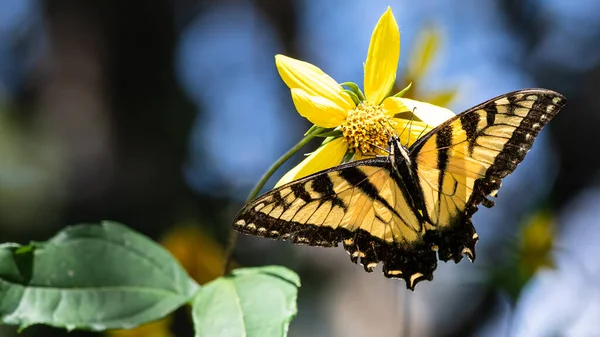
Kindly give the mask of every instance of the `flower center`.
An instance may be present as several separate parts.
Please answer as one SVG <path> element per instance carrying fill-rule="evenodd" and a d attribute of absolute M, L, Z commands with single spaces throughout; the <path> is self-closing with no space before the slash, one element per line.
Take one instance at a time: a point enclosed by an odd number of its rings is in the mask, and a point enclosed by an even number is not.
<path fill-rule="evenodd" d="M 348 114 L 341 126 L 341 130 L 350 150 L 365 155 L 385 154 L 381 149 L 387 148 L 389 136 L 395 132 L 394 128 L 395 122 L 384 114 L 384 109 L 378 105 L 372 105 L 362 102 L 355 109 L 348 111 Z"/>

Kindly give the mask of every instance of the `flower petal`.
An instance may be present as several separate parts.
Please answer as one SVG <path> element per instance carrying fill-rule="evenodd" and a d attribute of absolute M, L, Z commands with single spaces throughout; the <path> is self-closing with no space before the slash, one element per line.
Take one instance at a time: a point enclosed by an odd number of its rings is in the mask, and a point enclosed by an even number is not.
<path fill-rule="evenodd" d="M 373 32 L 371 39 L 364 70 L 364 83 L 365 95 L 368 101 L 373 104 L 377 104 L 381 103 L 392 87 L 396 78 L 396 74 L 400 52 L 400 36 L 399 29 L 390 7 L 387 10 L 380 18 Z"/>
<path fill-rule="evenodd" d="M 307 92 L 309 95 L 327 98 L 346 110 L 353 109 L 355 105 L 350 95 L 342 91 L 343 89 L 335 80 L 325 73 L 319 68 L 309 63 L 278 54 L 275 58 L 277 69 L 282 79 L 290 89 L 300 88 Z"/>
<path fill-rule="evenodd" d="M 300 115 L 306 118 L 315 125 L 326 128 L 338 127 L 345 119 L 347 115 L 347 111 L 342 108 L 329 99 L 319 96 L 312 96 L 302 89 L 296 88 L 291 90 L 292 98 L 295 106 Z"/>
<path fill-rule="evenodd" d="M 311 174 L 340 164 L 347 150 L 347 146 L 343 138 L 338 138 L 320 147 L 295 167 L 284 175 L 276 184 L 275 188 L 300 178 L 307 176 Z"/>
<path fill-rule="evenodd" d="M 433 129 L 434 127 L 423 122 L 415 120 L 409 120 L 405 119 L 395 118 L 394 121 L 396 121 L 395 129 L 400 139 L 401 144 L 407 147 L 409 147 L 416 142 L 419 138 L 423 136 Z"/>
<path fill-rule="evenodd" d="M 398 113 L 410 111 L 422 121 L 434 127 L 444 122 L 455 115 L 451 110 L 442 107 L 427 103 L 406 98 L 392 97 L 387 97 L 382 104 L 382 106 L 390 117 Z"/>

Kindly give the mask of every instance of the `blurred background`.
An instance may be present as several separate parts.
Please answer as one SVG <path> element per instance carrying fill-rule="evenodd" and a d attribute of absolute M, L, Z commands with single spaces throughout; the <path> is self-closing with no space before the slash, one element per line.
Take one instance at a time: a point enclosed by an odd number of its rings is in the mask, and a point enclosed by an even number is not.
<path fill-rule="evenodd" d="M 568 99 L 567 106 L 539 136 L 532 150 L 514 174 L 505 180 L 494 209 L 481 209 L 473 218 L 480 237 L 477 262 L 440 263 L 433 282 L 421 282 L 414 293 L 407 291 L 403 281 L 384 279 L 379 268 L 371 275 L 350 262 L 344 250 L 308 247 L 250 237 L 240 237 L 235 256 L 237 266 L 282 264 L 300 273 L 303 284 L 299 294 L 299 314 L 291 325 L 289 336 L 599 336 L 597 320 L 600 315 L 600 190 L 599 186 L 600 68 L 600 1 L 536 0 L 379 1 L 257 0 L 163 0 L 146 1 L 86 0 L 2 0 L 0 8 L 0 242 L 46 240 L 64 226 L 107 219 L 120 221 L 164 244 L 200 283 L 219 276 L 231 221 L 254 184 L 271 163 L 299 140 L 310 125 L 294 111 L 288 90 L 276 73 L 273 55 L 281 53 L 314 63 L 340 82 L 353 81 L 362 86 L 362 68 L 373 26 L 390 4 L 401 29 L 401 55 L 397 85 L 415 84 L 406 96 L 443 105 L 457 112 L 500 94 L 527 87 L 543 87 L 562 92 Z M 182 310 L 164 320 L 135 330 L 104 333 L 109 336 L 189 336 L 193 334 L 188 310 Z M 20 336 L 92 336 L 96 334 L 32 326 Z M 0 326 L 0 336 L 17 336 L 16 327 Z M 301 158 L 297 156 L 274 177 L 268 187 Z"/>

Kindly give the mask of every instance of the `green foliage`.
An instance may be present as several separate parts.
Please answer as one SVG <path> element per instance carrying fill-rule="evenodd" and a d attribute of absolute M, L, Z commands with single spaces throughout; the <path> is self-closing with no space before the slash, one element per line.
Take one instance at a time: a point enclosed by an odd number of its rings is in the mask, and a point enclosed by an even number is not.
<path fill-rule="evenodd" d="M 127 329 L 162 318 L 186 303 L 193 302 L 193 314 L 198 336 L 209 336 L 223 335 L 224 331 L 233 333 L 227 335 L 266 336 L 283 336 L 296 312 L 296 297 L 299 284 L 298 276 L 290 270 L 275 266 L 234 270 L 232 274 L 218 279 L 201 288 L 185 271 L 168 251 L 146 237 L 116 223 L 104 221 L 101 226 L 85 224 L 67 228 L 46 242 L 21 245 L 10 243 L 0 245 L 0 322 L 25 327 L 35 324 L 44 324 L 69 329 L 101 330 L 114 329 Z"/>
<path fill-rule="evenodd" d="M 406 93 L 412 86 L 412 82 L 411 82 L 403 89 L 397 93 L 392 96 L 394 97 L 403 97 Z"/>
<path fill-rule="evenodd" d="M 194 323 L 196 327 L 196 336 L 245 336 L 249 337 L 274 336 L 285 336 L 290 322 L 297 313 L 296 301 L 297 289 L 300 285 L 300 281 L 297 275 L 288 269 L 277 266 L 268 266 L 264 267 L 239 269 L 233 271 L 231 276 L 222 277 L 204 286 L 195 297 L 193 308 Z"/>
<path fill-rule="evenodd" d="M 3 323 L 24 327 L 39 323 L 65 328 L 70 330 L 75 328 L 97 330 L 128 328 L 161 318 L 191 299 L 198 287 L 168 252 L 147 238 L 115 223 L 105 221 L 102 226 L 84 225 L 67 228 L 45 243 L 33 243 L 27 246 L 8 244 L 2 246 L 0 252 L 0 317 Z"/>
<path fill-rule="evenodd" d="M 352 82 L 343 82 L 345 83 L 340 83 L 341 86 L 344 86 L 350 88 L 350 90 L 344 90 L 344 91 L 349 93 L 353 99 L 353 101 L 357 104 L 366 101 L 366 99 L 364 95 L 358 86 L 358 85 Z M 358 98 L 358 103 L 354 98 L 355 96 L 357 100 Z"/>

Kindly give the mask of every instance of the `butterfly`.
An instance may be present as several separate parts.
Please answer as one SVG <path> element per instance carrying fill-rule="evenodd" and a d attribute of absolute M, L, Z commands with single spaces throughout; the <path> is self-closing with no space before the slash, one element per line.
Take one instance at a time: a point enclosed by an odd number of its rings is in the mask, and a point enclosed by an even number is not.
<path fill-rule="evenodd" d="M 499 96 L 456 115 L 421 137 L 408 148 L 401 144 L 397 135 L 391 135 L 389 142 L 389 155 L 349 162 L 291 182 L 268 192 L 247 203 L 235 218 L 233 225 L 237 232 L 315 246 L 333 247 L 342 242 L 353 263 L 360 262 L 368 273 L 381 261 L 385 277 L 403 279 L 411 291 L 419 281 L 432 279 L 438 260 L 460 262 L 465 255 L 471 262 L 476 258 L 475 247 L 478 237 L 471 219 L 480 204 L 488 208 L 495 205 L 490 196 L 496 197 L 503 178 L 512 173 L 528 152 L 541 129 L 554 117 L 565 104 L 565 99 L 561 94 L 545 89 L 524 89 Z"/>

